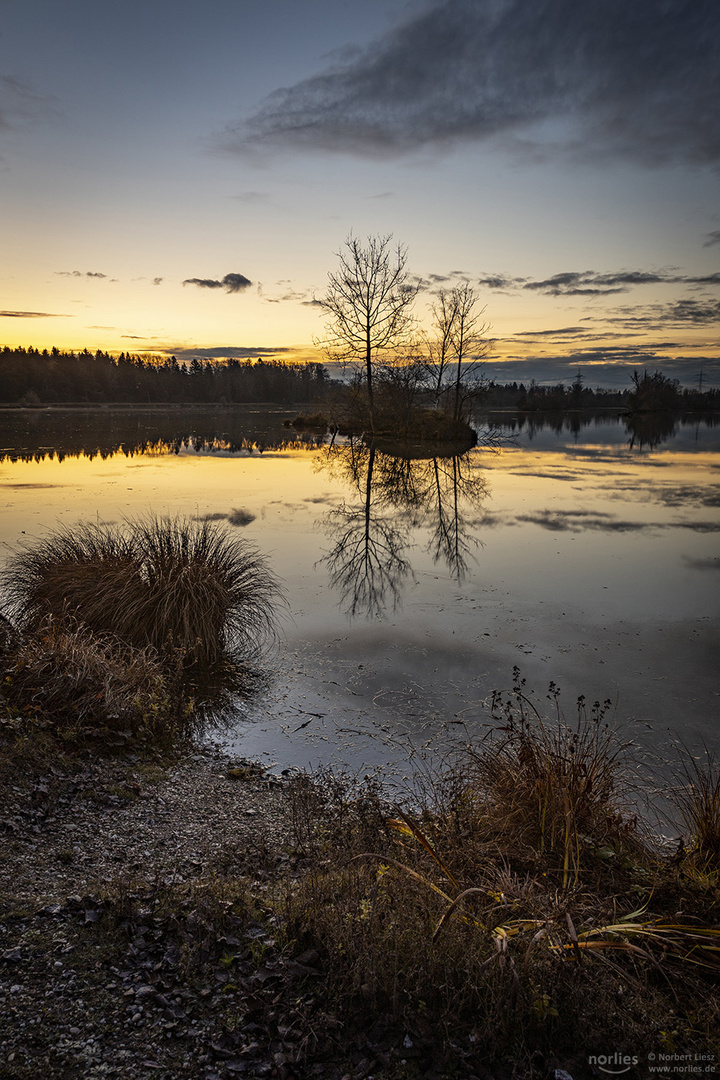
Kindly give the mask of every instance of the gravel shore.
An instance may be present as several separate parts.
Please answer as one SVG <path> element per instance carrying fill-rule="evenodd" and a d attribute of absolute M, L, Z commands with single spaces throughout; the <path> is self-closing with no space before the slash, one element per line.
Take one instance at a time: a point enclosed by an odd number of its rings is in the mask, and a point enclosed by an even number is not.
<path fill-rule="evenodd" d="M 333 1019 L 329 1017 L 322 1033 L 316 1033 L 318 1007 L 312 993 L 315 955 L 288 958 L 272 936 L 272 916 L 248 912 L 247 895 L 261 896 L 268 883 L 293 867 L 290 783 L 209 748 L 168 766 L 137 757 L 58 762 L 39 775 L 10 785 L 0 815 L 0 1077 L 7 1078 L 185 1078 L 215 1080 L 239 1076 L 318 1077 L 366 1076 L 372 1060 L 348 1073 L 332 1042 Z"/>

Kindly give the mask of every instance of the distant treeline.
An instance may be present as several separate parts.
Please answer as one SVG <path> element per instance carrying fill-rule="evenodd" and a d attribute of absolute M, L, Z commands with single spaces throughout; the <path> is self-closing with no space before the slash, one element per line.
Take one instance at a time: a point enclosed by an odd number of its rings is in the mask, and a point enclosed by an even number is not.
<path fill-rule="evenodd" d="M 5 347 L 0 350 L 0 404 L 90 404 L 94 403 L 181 404 L 223 404 L 265 402 L 287 403 L 325 399 L 332 385 L 338 393 L 342 384 L 332 380 L 322 363 L 290 364 L 272 360 L 232 360 L 221 362 L 196 359 L 184 366 L 174 357 L 144 357 L 123 353 L 116 357 L 104 352 L 72 352 Z M 534 412 L 613 408 L 642 412 L 668 410 L 707 411 L 720 409 L 720 390 L 690 390 L 659 372 L 635 372 L 626 390 L 591 389 L 580 374 L 570 385 L 545 386 L 534 383 L 486 383 L 478 378 L 473 398 L 484 407 Z"/>
<path fill-rule="evenodd" d="M 595 389 L 585 386 L 582 377 L 576 378 L 570 386 L 563 384 L 548 386 L 513 382 L 502 385 L 490 381 L 482 398 L 483 407 L 504 408 L 525 412 L 540 412 L 613 408 L 642 412 L 673 411 L 707 411 L 720 409 L 720 391 L 716 389 L 704 391 L 682 388 L 678 380 L 666 377 L 660 372 L 635 371 L 632 376 L 630 385 L 624 390 Z"/>
<path fill-rule="evenodd" d="M 322 363 L 286 364 L 271 360 L 211 362 L 195 359 L 186 367 L 173 358 L 146 358 L 123 353 L 118 358 L 101 351 L 64 352 L 57 349 L 5 348 L 0 351 L 0 404 L 95 403 L 186 403 L 190 404 L 309 401 L 322 396 L 329 378 Z"/>

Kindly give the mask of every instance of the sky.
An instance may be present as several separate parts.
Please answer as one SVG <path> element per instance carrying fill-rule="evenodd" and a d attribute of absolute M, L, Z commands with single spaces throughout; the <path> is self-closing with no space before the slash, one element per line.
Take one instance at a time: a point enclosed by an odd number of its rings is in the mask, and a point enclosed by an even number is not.
<path fill-rule="evenodd" d="M 320 300 L 347 236 L 390 235 L 407 249 L 408 268 L 422 284 L 415 306 L 419 330 L 431 334 L 431 308 L 438 289 L 467 281 L 476 287 L 489 329 L 485 370 L 490 377 L 562 381 L 582 369 L 589 385 L 627 385 L 633 367 L 657 368 L 689 385 L 720 386 L 720 5 L 714 0 L 368 0 L 151 0 L 0 0 L 0 344 L 207 357 L 317 359 L 324 328 Z"/>

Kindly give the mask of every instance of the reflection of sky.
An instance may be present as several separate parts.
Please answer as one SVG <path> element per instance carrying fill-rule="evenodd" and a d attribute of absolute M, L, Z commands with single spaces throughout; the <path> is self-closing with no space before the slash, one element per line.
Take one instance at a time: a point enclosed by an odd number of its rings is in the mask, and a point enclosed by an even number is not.
<path fill-rule="evenodd" d="M 582 471 L 577 468 L 576 447 L 541 451 L 516 446 L 472 455 L 476 470 L 489 486 L 480 505 L 465 508 L 473 539 L 466 578 L 459 583 L 432 555 L 432 521 L 398 511 L 410 542 L 404 554 L 411 564 L 398 608 L 379 620 L 349 622 L 339 609 L 322 560 L 335 541 L 328 510 L 357 501 L 357 492 L 321 466 L 321 453 L 307 449 L 230 457 L 201 454 L 54 460 L 0 465 L 0 485 L 6 509 L 0 523 L 0 556 L 9 553 L 9 547 L 81 518 L 110 522 L 143 513 L 238 516 L 237 536 L 260 546 L 285 584 L 290 607 L 277 657 L 276 695 L 260 703 L 250 739 L 239 750 L 277 757 L 280 726 L 291 729 L 317 713 L 325 715 L 288 739 L 284 760 L 318 760 L 361 720 L 398 735 L 398 725 L 423 739 L 438 717 L 484 715 L 479 703 L 494 687 L 506 685 L 515 662 L 539 691 L 553 678 L 572 693 L 618 699 L 619 718 L 637 722 L 648 737 L 671 731 L 717 744 L 711 718 L 717 713 L 714 637 L 720 594 L 718 559 L 717 459 L 707 448 L 696 452 L 672 449 L 632 455 L 607 440 L 595 448 L 585 444 Z M 361 750 L 368 762 L 381 758 L 374 734 Z"/>
<path fill-rule="evenodd" d="M 505 580 L 525 595 L 564 597 L 570 602 L 617 612 L 632 610 L 643 616 L 714 612 L 714 599 L 701 575 L 692 569 L 716 555 L 720 485 L 709 467 L 718 460 L 708 450 L 691 453 L 673 449 L 638 455 L 604 442 L 552 451 L 509 446 L 493 453 L 477 452 L 472 459 L 478 474 L 489 478 L 489 493 L 480 506 L 464 506 L 473 540 L 483 545 L 470 559 L 470 582 Z M 317 451 L 300 449 L 239 456 L 186 453 L 97 459 L 73 458 L 0 466 L 0 483 L 7 503 L 1 531 L 4 544 L 51 529 L 56 521 L 70 522 L 84 516 L 109 521 L 144 512 L 227 515 L 240 510 L 255 517 L 241 532 L 270 553 L 291 594 L 312 582 L 322 595 L 313 620 L 337 619 L 332 596 L 322 594 L 323 576 L 315 562 L 334 542 L 328 508 L 363 500 L 335 474 L 328 474 Z M 408 553 L 416 578 L 443 579 L 443 570 L 427 555 L 434 524 L 419 516 Z M 413 515 L 397 507 L 405 529 Z M 423 587 L 416 584 L 407 588 L 416 597 Z"/>

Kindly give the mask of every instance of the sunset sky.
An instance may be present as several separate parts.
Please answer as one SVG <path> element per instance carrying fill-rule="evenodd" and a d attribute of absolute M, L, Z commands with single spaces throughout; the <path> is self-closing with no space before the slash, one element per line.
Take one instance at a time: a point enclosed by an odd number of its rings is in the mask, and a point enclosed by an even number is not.
<path fill-rule="evenodd" d="M 488 375 L 557 381 L 590 364 L 588 383 L 624 383 L 634 366 L 658 367 L 690 384 L 720 385 L 720 4 L 706 0 L 232 0 L 124 0 L 3 0 L 0 9 L 0 181 L 3 207 L 0 273 L 0 344 L 212 356 L 313 357 L 323 324 L 317 303 L 345 237 L 390 233 L 408 248 L 408 266 L 422 281 L 416 315 L 428 329 L 427 311 L 438 286 L 468 280 L 479 288 L 494 342 L 486 363 Z"/>

